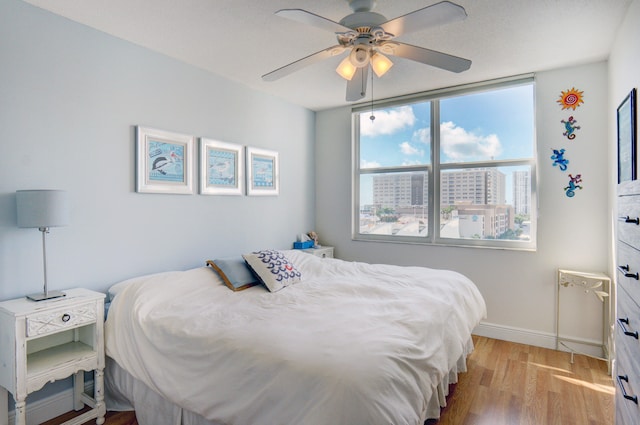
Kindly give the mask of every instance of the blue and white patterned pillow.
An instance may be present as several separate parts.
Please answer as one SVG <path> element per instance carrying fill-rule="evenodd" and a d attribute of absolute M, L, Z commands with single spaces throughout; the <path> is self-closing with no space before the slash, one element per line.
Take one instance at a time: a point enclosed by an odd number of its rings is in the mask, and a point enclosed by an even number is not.
<path fill-rule="evenodd" d="M 258 278 L 271 292 L 275 292 L 287 286 L 297 283 L 301 281 L 301 274 L 295 267 L 280 251 L 274 250 L 264 250 L 242 255 L 244 260 Z"/>

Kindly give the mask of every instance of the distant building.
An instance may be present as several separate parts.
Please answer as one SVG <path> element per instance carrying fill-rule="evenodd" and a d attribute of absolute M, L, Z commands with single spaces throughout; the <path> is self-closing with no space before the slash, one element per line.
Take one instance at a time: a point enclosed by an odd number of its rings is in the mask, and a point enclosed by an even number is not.
<path fill-rule="evenodd" d="M 510 229 L 514 229 L 515 212 L 513 205 L 506 205 L 506 175 L 496 168 L 480 168 L 452 171 L 441 172 L 441 208 L 453 207 L 451 217 L 445 217 L 445 225 L 451 227 L 455 224 L 456 229 L 450 228 L 452 237 L 469 238 L 498 238 Z M 399 224 L 402 224 L 400 218 L 413 216 L 420 220 L 415 231 L 421 232 L 428 215 L 428 174 L 423 172 L 395 173 L 373 176 L 373 204 L 361 212 L 360 229 L 364 232 L 366 228 L 376 232 L 382 232 L 378 229 L 382 224 L 378 216 L 385 218 L 377 213 L 387 209 L 392 210 Z M 528 171 L 517 178 L 523 182 L 513 191 L 523 198 L 519 205 L 528 211 L 529 188 L 524 184 L 529 184 Z M 459 236 L 452 235 L 459 232 Z"/>
<path fill-rule="evenodd" d="M 515 214 L 524 215 L 529 215 L 531 208 L 531 179 L 529 171 L 513 171 L 513 202 Z"/>
<path fill-rule="evenodd" d="M 459 171 L 445 171 L 441 173 L 441 205 L 445 206 L 449 205 L 452 206 L 459 202 L 469 202 L 473 204 L 500 205 L 507 203 L 505 195 L 506 189 L 505 182 L 507 177 L 501 172 L 495 168 L 484 168 L 482 169 L 467 169 Z"/>
<path fill-rule="evenodd" d="M 377 207 L 382 209 L 387 208 L 395 209 L 416 206 L 428 206 L 428 177 L 426 173 L 393 173 L 395 174 L 377 175 L 373 177 L 373 204 Z"/>
<path fill-rule="evenodd" d="M 512 205 L 476 205 L 468 203 L 456 204 L 458 214 L 459 226 L 459 234 L 461 238 L 477 238 L 481 239 L 488 238 L 498 238 L 510 229 L 514 228 L 514 213 Z"/>
<path fill-rule="evenodd" d="M 506 192 L 505 175 L 494 167 L 485 169 L 467 169 L 459 171 L 446 171 L 441 174 L 441 206 L 452 205 L 462 201 L 469 201 L 474 204 L 502 205 L 506 203 L 505 191 Z M 386 175 L 377 175 L 373 177 L 373 204 L 379 208 L 390 208 L 395 209 L 407 207 L 428 205 L 428 175 L 424 173 L 395 173 Z"/>

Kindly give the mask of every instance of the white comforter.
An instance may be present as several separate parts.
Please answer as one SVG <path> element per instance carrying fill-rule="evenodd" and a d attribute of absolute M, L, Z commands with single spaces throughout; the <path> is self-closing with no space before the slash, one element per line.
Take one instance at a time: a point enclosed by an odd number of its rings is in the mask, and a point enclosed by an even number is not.
<path fill-rule="evenodd" d="M 231 292 L 211 268 L 200 268 L 182 272 L 169 272 L 133 279 L 114 286 L 111 291 L 116 294 L 109 311 L 105 332 L 107 354 L 132 375 L 165 398 L 213 421 L 233 425 L 327 425 L 422 424 L 427 414 L 427 405 L 439 383 L 463 354 L 471 332 L 485 314 L 485 303 L 471 280 L 455 272 L 422 268 L 346 262 L 335 259 L 323 259 L 293 250 L 284 252 L 302 274 L 303 282 L 272 294 L 260 285 L 241 292 Z"/>

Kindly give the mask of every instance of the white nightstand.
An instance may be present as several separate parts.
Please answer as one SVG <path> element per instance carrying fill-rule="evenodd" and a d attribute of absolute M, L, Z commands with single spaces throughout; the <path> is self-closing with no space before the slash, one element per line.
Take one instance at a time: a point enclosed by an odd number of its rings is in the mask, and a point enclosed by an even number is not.
<path fill-rule="evenodd" d="M 312 248 L 304 249 L 301 251 L 323 258 L 333 258 L 334 256 L 334 247 L 327 246 L 323 246 L 319 248 Z"/>
<path fill-rule="evenodd" d="M 64 423 L 66 425 L 78 425 L 95 418 L 98 425 L 104 423 L 105 412 L 103 379 L 104 373 L 104 294 L 80 288 L 63 291 L 66 297 L 36 302 L 24 298 L 0 302 L 0 388 L 0 424 L 8 423 L 7 391 L 13 395 L 15 402 L 15 425 L 26 425 L 26 400 L 27 395 L 42 388 L 47 383 L 74 375 L 74 410 L 81 410 L 85 404 L 93 409 Z M 94 371 L 94 398 L 84 393 L 84 371 Z"/>

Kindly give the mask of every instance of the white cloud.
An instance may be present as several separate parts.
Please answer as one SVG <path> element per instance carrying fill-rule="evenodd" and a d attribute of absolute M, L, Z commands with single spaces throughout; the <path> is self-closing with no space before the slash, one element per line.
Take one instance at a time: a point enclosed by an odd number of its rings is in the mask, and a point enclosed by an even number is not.
<path fill-rule="evenodd" d="M 423 156 L 424 154 L 424 150 L 420 150 L 414 147 L 408 142 L 404 142 L 399 145 L 400 147 L 401 153 L 405 155 L 418 155 Z"/>
<path fill-rule="evenodd" d="M 410 166 L 419 165 L 423 165 L 424 163 L 423 161 L 417 160 L 409 161 L 405 160 L 404 162 L 403 160 L 402 166 Z"/>
<path fill-rule="evenodd" d="M 360 164 L 360 168 L 375 168 L 380 167 L 380 163 L 373 161 L 361 160 Z"/>
<path fill-rule="evenodd" d="M 413 126 L 416 120 L 413 110 L 410 106 L 403 106 L 395 109 L 374 112 L 375 120 L 370 120 L 370 114 L 364 113 L 360 113 L 360 131 L 361 135 L 366 136 L 388 135 L 393 134 L 404 128 Z"/>
<path fill-rule="evenodd" d="M 427 128 L 422 128 L 415 131 L 414 131 L 412 139 L 417 142 L 425 144 L 430 144 L 431 140 L 430 127 L 425 127 Z"/>
<path fill-rule="evenodd" d="M 468 131 L 461 127 L 457 127 L 453 122 L 445 122 L 441 124 L 441 148 L 444 154 L 452 160 L 457 161 L 482 160 L 488 160 L 499 156 L 502 152 L 502 148 L 498 135 L 492 134 L 486 136 L 478 135 Z"/>

